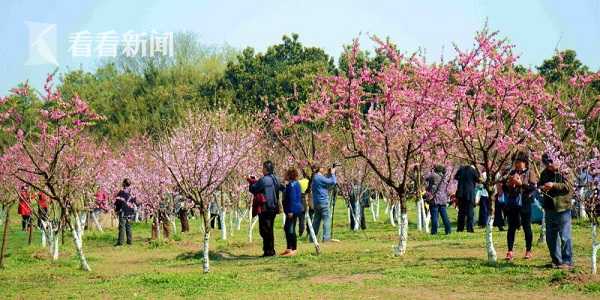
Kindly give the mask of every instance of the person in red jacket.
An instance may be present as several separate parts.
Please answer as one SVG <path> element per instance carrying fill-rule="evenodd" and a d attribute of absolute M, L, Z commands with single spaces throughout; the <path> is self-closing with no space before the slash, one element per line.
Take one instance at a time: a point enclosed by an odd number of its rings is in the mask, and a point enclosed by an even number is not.
<path fill-rule="evenodd" d="M 18 213 L 22 218 L 22 231 L 26 231 L 31 224 L 31 202 L 30 195 L 25 186 L 20 187 L 19 198 Z"/>
<path fill-rule="evenodd" d="M 50 199 L 45 193 L 40 191 L 37 196 L 38 210 L 38 225 L 41 229 L 43 226 L 42 222 L 47 222 L 48 220 L 48 210 Z"/>

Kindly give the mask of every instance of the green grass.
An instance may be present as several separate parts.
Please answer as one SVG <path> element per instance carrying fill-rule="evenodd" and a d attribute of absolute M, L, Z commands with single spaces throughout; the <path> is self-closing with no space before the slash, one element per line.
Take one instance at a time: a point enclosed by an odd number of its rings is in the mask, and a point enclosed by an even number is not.
<path fill-rule="evenodd" d="M 299 255 L 291 258 L 277 257 L 261 259 L 261 239 L 256 231 L 253 244 L 247 241 L 247 222 L 243 223 L 242 231 L 233 231 L 234 235 L 225 241 L 220 240 L 220 232 L 216 230 L 211 233 L 211 273 L 202 274 L 200 220 L 192 220 L 192 232 L 175 235 L 171 241 L 148 241 L 151 227 L 143 223 L 134 225 L 134 245 L 114 248 L 116 230 L 107 230 L 103 233 L 86 231 L 84 247 L 93 272 L 81 272 L 69 235 L 62 247 L 60 260 L 54 263 L 50 261 L 46 250 L 40 247 L 39 231 L 34 237 L 34 244 L 28 247 L 26 234 L 20 231 L 20 221 L 16 215 L 12 219 L 5 270 L 0 270 L 0 299 L 21 298 L 87 298 L 120 299 L 167 298 L 288 299 L 378 299 L 503 299 L 528 297 L 539 299 L 600 299 L 600 279 L 589 275 L 589 230 L 586 224 L 574 224 L 576 268 L 572 273 L 545 268 L 549 260 L 545 245 L 535 245 L 533 261 L 521 260 L 524 244 L 522 233 L 517 236 L 517 258 L 512 264 L 501 261 L 496 265 L 487 265 L 483 245 L 483 230 L 479 229 L 475 234 L 454 233 L 450 236 L 432 236 L 416 231 L 416 224 L 410 223 L 408 251 L 405 257 L 393 257 L 392 247 L 397 242 L 397 230 L 383 221 L 387 218 L 382 209 L 381 220 L 373 222 L 368 211 L 368 230 L 359 233 L 348 231 L 346 223 L 346 211 L 339 205 L 335 215 L 334 237 L 342 241 L 322 245 L 323 255 L 315 256 L 313 247 L 303 237 L 299 242 Z M 276 250 L 282 251 L 285 244 L 280 218 L 276 218 Z M 494 236 L 498 255 L 502 259 L 505 249 L 505 233 L 495 232 Z M 535 234 L 539 232 L 539 225 L 534 225 Z M 452 218 L 457 214 L 452 209 Z"/>

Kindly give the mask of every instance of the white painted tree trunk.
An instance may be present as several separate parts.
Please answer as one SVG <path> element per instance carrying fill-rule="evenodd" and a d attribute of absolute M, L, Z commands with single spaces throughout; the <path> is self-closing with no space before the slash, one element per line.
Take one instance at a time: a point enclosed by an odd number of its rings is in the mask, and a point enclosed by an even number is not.
<path fill-rule="evenodd" d="M 592 246 L 591 261 L 591 265 L 592 271 L 591 269 L 592 274 L 597 274 L 597 254 L 600 249 L 600 241 L 598 241 L 597 236 L 597 225 L 593 223 L 592 228 Z"/>
<path fill-rule="evenodd" d="M 171 223 L 173 230 L 173 234 L 176 234 L 177 232 L 177 228 L 176 224 L 175 217 L 169 217 L 169 222 Z"/>
<path fill-rule="evenodd" d="M 374 203 L 371 203 L 370 207 L 369 207 L 371 212 L 372 218 L 374 222 L 377 220 L 374 206 Z"/>
<path fill-rule="evenodd" d="M 388 213 L 391 224 L 394 227 L 396 227 L 397 215 L 398 217 L 396 210 L 392 208 L 394 206 L 390 206 L 388 203 L 389 212 L 390 213 Z"/>
<path fill-rule="evenodd" d="M 223 240 L 227 240 L 227 233 L 226 222 L 226 218 L 227 214 L 226 213 L 225 208 L 222 208 L 219 213 L 220 217 L 221 231 L 221 239 Z"/>
<path fill-rule="evenodd" d="M 305 221 L 306 219 L 309 234 L 315 248 L 316 254 L 319 255 L 320 253 L 320 245 L 319 243 L 312 224 L 312 220 L 309 213 L 307 208 L 305 212 Z"/>
<path fill-rule="evenodd" d="M 353 213 L 351 207 L 347 207 L 347 225 L 350 226 L 351 222 L 351 218 L 353 218 Z"/>
<path fill-rule="evenodd" d="M 422 213 L 423 229 L 426 232 L 430 232 L 430 220 L 431 216 L 427 211 L 425 206 L 425 202 L 422 198 L 421 200 L 421 205 L 422 209 L 421 211 Z"/>
<path fill-rule="evenodd" d="M 210 231 L 206 230 L 204 233 L 203 248 L 203 272 L 207 274 L 210 270 L 209 253 L 209 247 Z"/>
<path fill-rule="evenodd" d="M 250 220 L 249 225 L 248 238 L 250 243 L 252 243 L 253 239 L 253 229 L 258 220 L 258 216 L 255 216 Z"/>
<path fill-rule="evenodd" d="M 362 221 L 361 210 L 360 203 L 357 199 L 357 201 L 355 201 L 355 208 L 353 213 L 354 221 L 354 226 L 353 230 L 356 231 L 357 231 L 360 229 L 360 225 Z"/>
<path fill-rule="evenodd" d="M 98 219 L 98 215 L 99 213 L 95 211 L 92 211 L 91 214 L 93 222 L 96 227 L 97 230 L 101 232 L 103 232 L 103 229 Z"/>
<path fill-rule="evenodd" d="M 46 248 L 47 246 L 47 238 L 44 230 L 41 230 L 41 244 L 42 248 Z"/>
<path fill-rule="evenodd" d="M 234 236 L 234 217 L 233 212 L 230 212 L 229 215 L 229 219 L 228 217 L 229 223 L 229 236 L 232 237 Z M 237 212 L 237 209 L 236 210 Z"/>
<path fill-rule="evenodd" d="M 497 254 L 494 246 L 492 232 L 493 226 L 493 222 L 494 218 L 492 214 L 488 218 L 488 222 L 487 222 L 485 235 L 486 249 L 488 260 L 488 262 L 492 263 L 496 263 L 497 259 Z"/>
<path fill-rule="evenodd" d="M 207 210 L 205 208 L 202 214 L 203 218 L 203 222 L 202 223 L 204 228 L 203 249 L 203 272 L 207 274 L 210 270 L 209 254 L 210 226 L 210 216 Z"/>
<path fill-rule="evenodd" d="M 417 230 L 419 231 L 423 231 L 423 219 L 422 221 L 423 214 L 422 209 L 421 200 L 419 200 L 416 202 L 417 212 Z"/>
<path fill-rule="evenodd" d="M 76 214 L 76 228 L 72 228 L 72 234 L 77 253 L 80 261 L 81 267 L 84 271 L 91 271 L 91 269 L 84 254 L 83 249 L 83 243 L 82 236 L 83 230 L 81 227 L 81 223 L 80 223 L 78 214 Z"/>
<path fill-rule="evenodd" d="M 403 256 L 406 252 L 407 243 L 408 235 L 408 218 L 407 213 L 403 212 L 402 211 L 400 219 L 398 222 L 399 224 L 398 229 L 399 237 L 399 241 L 395 252 L 396 256 Z"/>
<path fill-rule="evenodd" d="M 79 232 L 80 237 L 83 238 L 85 228 L 85 224 L 87 219 L 87 213 L 84 213 L 80 215 L 76 215 L 76 222 L 78 222 L 76 227 Z"/>
<path fill-rule="evenodd" d="M 376 197 L 376 205 L 375 216 L 376 220 L 379 219 L 380 215 L 380 197 L 378 194 Z"/>

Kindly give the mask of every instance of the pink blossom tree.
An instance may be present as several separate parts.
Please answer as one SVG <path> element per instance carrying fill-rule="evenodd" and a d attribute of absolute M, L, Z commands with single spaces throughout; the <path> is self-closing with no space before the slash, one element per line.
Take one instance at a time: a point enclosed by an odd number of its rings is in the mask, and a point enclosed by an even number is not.
<path fill-rule="evenodd" d="M 384 185 L 393 192 L 389 194 L 397 210 L 401 211 L 399 230 L 399 241 L 395 251 L 397 255 L 405 255 L 408 233 L 407 207 L 406 203 L 411 166 L 416 162 L 416 158 L 433 144 L 438 137 L 438 130 L 448 122 L 446 115 L 448 99 L 445 95 L 448 71 L 444 66 L 427 65 L 424 60 L 416 56 L 406 57 L 400 54 L 389 44 L 374 38 L 379 45 L 377 52 L 387 57 L 387 62 L 379 70 L 356 64 L 356 56 L 359 51 L 359 46 L 356 40 L 348 56 L 349 66 L 346 74 L 322 79 L 320 83 L 321 92 L 320 97 L 304 108 L 300 118 L 313 121 L 322 120 L 334 127 L 340 128 L 343 144 L 342 150 L 346 158 L 356 158 L 365 162 Z"/>
<path fill-rule="evenodd" d="M 64 226 L 71 230 L 73 239 L 81 264 L 81 268 L 89 272 L 90 268 L 83 252 L 83 240 L 81 236 L 82 230 L 78 212 L 80 198 L 78 194 L 86 181 L 96 175 L 92 172 L 102 159 L 103 151 L 86 151 L 94 141 L 85 136 L 86 129 L 103 118 L 91 110 L 85 101 L 76 96 L 71 99 L 62 98 L 61 92 L 52 88 L 52 76 L 49 76 L 45 85 L 44 106 L 36 117 L 37 123 L 34 128 L 28 128 L 21 114 L 16 110 L 9 111 L 3 115 L 3 124 L 10 124 L 9 130 L 14 133 L 16 144 L 5 151 L 4 155 L 12 158 L 11 160 L 16 166 L 13 176 L 19 181 L 37 191 L 45 193 L 60 209 L 60 218 L 59 227 Z M 13 91 L 13 97 L 31 97 L 26 93 Z"/>
<path fill-rule="evenodd" d="M 519 72 L 516 68 L 517 57 L 512 52 L 513 47 L 504 40 L 497 38 L 497 33 L 492 33 L 486 28 L 476 34 L 474 47 L 466 52 L 457 48 L 457 58 L 450 63 L 453 71 L 450 77 L 453 83 L 449 88 L 448 95 L 452 100 L 452 129 L 447 132 L 446 145 L 450 145 L 446 150 L 454 159 L 475 166 L 487 174 L 486 179 L 483 184 L 489 195 L 490 210 L 486 228 L 486 248 L 488 261 L 496 263 L 497 257 L 492 238 L 496 176 L 511 162 L 510 158 L 516 151 L 535 146 L 534 132 L 538 129 L 543 112 L 543 103 L 553 100 L 544 88 L 544 79 L 531 71 Z"/>
<path fill-rule="evenodd" d="M 257 132 L 248 128 L 238 120 L 222 112 L 213 114 L 190 115 L 180 127 L 173 129 L 171 133 L 155 144 L 154 155 L 168 171 L 174 184 L 179 188 L 184 196 L 192 200 L 201 210 L 203 218 L 204 230 L 203 255 L 203 272 L 209 272 L 209 257 L 210 219 L 208 208 L 212 195 L 240 163 L 244 157 L 250 153 L 257 144 L 259 137 Z"/>

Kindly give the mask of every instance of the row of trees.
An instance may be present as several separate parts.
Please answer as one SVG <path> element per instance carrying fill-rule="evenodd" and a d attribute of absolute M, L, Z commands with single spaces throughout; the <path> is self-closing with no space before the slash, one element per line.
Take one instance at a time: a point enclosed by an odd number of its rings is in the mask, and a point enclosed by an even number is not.
<path fill-rule="evenodd" d="M 355 42 L 348 49 L 338 70 L 319 49 L 301 47 L 295 36 L 261 54 L 255 54 L 248 50 L 224 68 L 223 75 L 232 85 L 241 84 L 230 94 L 248 112 L 242 113 L 218 102 L 186 101 L 199 83 L 182 76 L 188 68 L 178 61 L 197 61 L 182 53 L 180 60 L 116 61 L 97 72 L 112 69 L 104 78 L 81 72 L 69 73 L 61 86 L 54 89 L 50 75 L 43 94 L 37 95 L 25 83 L 0 100 L 0 121 L 5 135 L 0 172 L 0 187 L 7 192 L 2 207 L 9 207 L 18 198 L 15 187 L 23 184 L 52 198 L 52 220 L 43 225 L 44 231 L 50 239 L 53 259 L 57 259 L 59 232 L 66 228 L 70 231 L 83 269 L 90 270 L 83 251 L 82 212 L 93 206 L 93 193 L 101 187 L 115 194 L 122 178 L 130 178 L 143 210 L 156 213 L 166 194 L 176 191 L 201 210 L 204 226 L 204 271 L 208 273 L 210 231 L 208 205 L 216 192 L 242 195 L 247 187 L 244 176 L 257 173 L 261 160 L 272 159 L 281 168 L 296 167 L 310 181 L 313 175 L 310 166 L 316 163 L 341 162 L 344 166 L 340 179 L 343 196 L 352 181 L 366 182 L 390 200 L 392 221 L 398 224 L 397 256 L 406 254 L 408 237 L 408 200 L 420 196 L 420 175 L 434 163 L 473 164 L 488 175 L 484 185 L 489 194 L 492 209 L 497 175 L 510 163 L 510 157 L 518 150 L 528 150 L 538 157 L 546 151 L 570 174 L 586 166 L 594 174 L 600 174 L 597 127 L 599 109 L 597 89 L 598 76 L 575 64 L 570 52 L 560 54 L 537 72 L 520 67 L 509 43 L 486 29 L 476 35 L 474 47 L 468 50 L 456 49 L 456 59 L 429 63 L 417 55 L 402 55 L 391 42 L 373 38 L 378 45 L 373 59 Z M 486 233 L 486 251 L 489 262 L 497 259 L 492 237 L 493 212 L 489 215 Z M 129 120 L 132 115 L 143 119 L 150 113 L 159 115 L 140 128 L 122 131 L 124 125 L 141 125 Z M 139 83 L 121 88 L 128 78 Z M 134 99 L 145 99 L 131 111 Z M 107 106 L 116 101 L 125 101 L 122 106 Z M 191 85 L 183 89 L 180 79 Z M 134 98 L 122 97 L 124 90 Z M 317 254 L 321 248 L 314 237 Z"/>

